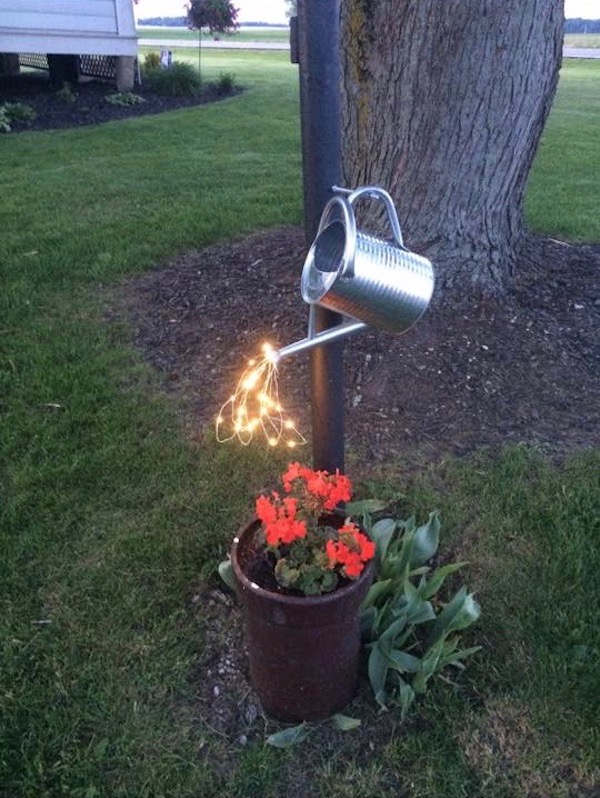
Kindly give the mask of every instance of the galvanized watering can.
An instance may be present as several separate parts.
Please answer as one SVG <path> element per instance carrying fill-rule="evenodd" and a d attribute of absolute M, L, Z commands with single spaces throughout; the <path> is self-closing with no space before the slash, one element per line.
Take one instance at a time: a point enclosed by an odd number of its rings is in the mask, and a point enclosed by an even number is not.
<path fill-rule="evenodd" d="M 429 305 L 434 286 L 433 268 L 428 260 L 406 249 L 393 201 L 387 192 L 377 187 L 362 187 L 350 192 L 345 196 L 334 196 L 324 209 L 317 235 L 306 259 L 302 275 L 301 288 L 303 299 L 310 304 L 315 303 L 364 322 L 378 328 L 396 332 L 404 332 L 419 319 Z M 394 239 L 393 244 L 357 230 L 354 203 L 364 196 L 384 202 Z"/>
<path fill-rule="evenodd" d="M 433 267 L 429 260 L 410 251 L 404 246 L 402 233 L 393 201 L 389 194 L 379 187 L 368 186 L 350 190 L 334 187 L 335 196 L 328 202 L 323 212 L 317 234 L 305 261 L 301 281 L 302 298 L 311 305 L 308 337 L 273 353 L 274 360 L 332 341 L 363 329 L 368 325 L 398 333 L 406 331 L 421 317 L 429 305 L 434 287 Z M 355 201 L 366 197 L 384 202 L 394 239 L 392 243 L 358 230 L 354 208 Z M 319 333 L 315 333 L 314 305 L 326 307 L 352 319 Z"/>

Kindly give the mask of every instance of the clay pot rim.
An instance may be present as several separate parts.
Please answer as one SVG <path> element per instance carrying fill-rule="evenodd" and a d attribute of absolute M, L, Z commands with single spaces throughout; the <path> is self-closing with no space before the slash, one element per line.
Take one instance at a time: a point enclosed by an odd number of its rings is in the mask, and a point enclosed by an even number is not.
<path fill-rule="evenodd" d="M 263 600 L 271 601 L 293 607 L 306 607 L 334 603 L 339 600 L 342 596 L 346 597 L 361 588 L 364 581 L 371 578 L 374 567 L 375 557 L 366 563 L 363 571 L 357 579 L 342 587 L 331 592 L 312 596 L 295 596 L 269 590 L 248 579 L 242 570 L 238 561 L 237 552 L 242 536 L 254 527 L 260 525 L 259 519 L 255 516 L 251 521 L 240 528 L 233 540 L 231 551 L 231 562 L 236 578 L 243 589 L 247 590 L 256 595 L 260 595 Z"/>

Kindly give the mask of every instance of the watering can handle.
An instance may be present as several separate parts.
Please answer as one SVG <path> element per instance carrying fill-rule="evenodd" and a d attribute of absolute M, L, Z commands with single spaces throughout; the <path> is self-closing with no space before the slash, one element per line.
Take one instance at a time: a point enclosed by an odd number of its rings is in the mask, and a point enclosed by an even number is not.
<path fill-rule="evenodd" d="M 393 201 L 389 193 L 377 186 L 366 186 L 351 190 L 333 186 L 332 189 L 336 193 L 345 195 L 346 201 L 352 206 L 354 202 L 363 197 L 381 200 L 386 206 L 388 217 L 393 234 L 397 244 L 404 249 L 403 237 L 395 206 Z"/>

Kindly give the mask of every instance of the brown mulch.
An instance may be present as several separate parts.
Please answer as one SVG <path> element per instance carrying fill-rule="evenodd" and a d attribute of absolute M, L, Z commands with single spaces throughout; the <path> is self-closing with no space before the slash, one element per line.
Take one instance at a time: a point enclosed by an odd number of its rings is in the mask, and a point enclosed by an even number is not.
<path fill-rule="evenodd" d="M 348 339 L 345 349 L 345 409 L 347 450 L 368 463 L 384 462 L 387 457 L 426 463 L 486 446 L 494 451 L 506 444 L 518 442 L 541 446 L 558 455 L 598 444 L 598 340 L 600 247 L 574 246 L 556 240 L 528 239 L 514 299 L 505 307 L 491 301 L 470 301 L 449 305 L 439 298 L 412 329 L 400 337 L 372 329 Z M 222 402 L 229 396 L 248 358 L 258 354 L 263 340 L 280 347 L 306 336 L 307 310 L 299 294 L 299 279 L 305 255 L 303 232 L 298 227 L 266 230 L 231 243 L 188 252 L 129 282 L 123 289 L 136 343 L 150 363 L 163 374 L 165 389 L 182 398 L 195 431 L 211 427 Z M 283 360 L 280 365 L 281 399 L 304 431 L 310 428 L 308 354 Z"/>
<path fill-rule="evenodd" d="M 106 98 L 117 93 L 117 87 L 111 82 L 82 78 L 80 83 L 73 87 L 69 99 L 60 93 L 50 82 L 46 73 L 34 72 L 8 77 L 0 77 L 0 103 L 20 103 L 30 106 L 36 113 L 35 119 L 28 121 L 15 120 L 11 125 L 11 135 L 19 132 L 64 129 L 153 114 L 214 102 L 240 90 L 236 88 L 224 94 L 214 84 L 206 83 L 199 95 L 178 97 L 161 96 L 155 93 L 146 85 L 135 86 L 132 93 L 144 99 L 140 104 L 122 106 L 111 103 Z"/>

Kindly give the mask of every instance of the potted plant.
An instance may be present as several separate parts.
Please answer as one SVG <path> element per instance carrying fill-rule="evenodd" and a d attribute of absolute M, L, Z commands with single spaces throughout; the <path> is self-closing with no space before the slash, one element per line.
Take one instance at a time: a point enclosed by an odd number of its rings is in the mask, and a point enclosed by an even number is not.
<path fill-rule="evenodd" d="M 360 608 L 372 582 L 375 545 L 353 520 L 338 509 L 351 498 L 352 484 L 345 475 L 313 470 L 293 462 L 282 476 L 283 490 L 261 495 L 256 499 L 256 517 L 240 531 L 234 540 L 231 552 L 231 563 L 235 587 L 243 609 L 251 681 L 266 712 L 273 717 L 285 721 L 311 721 L 323 719 L 341 710 L 353 697 L 357 688 L 361 653 Z"/>

